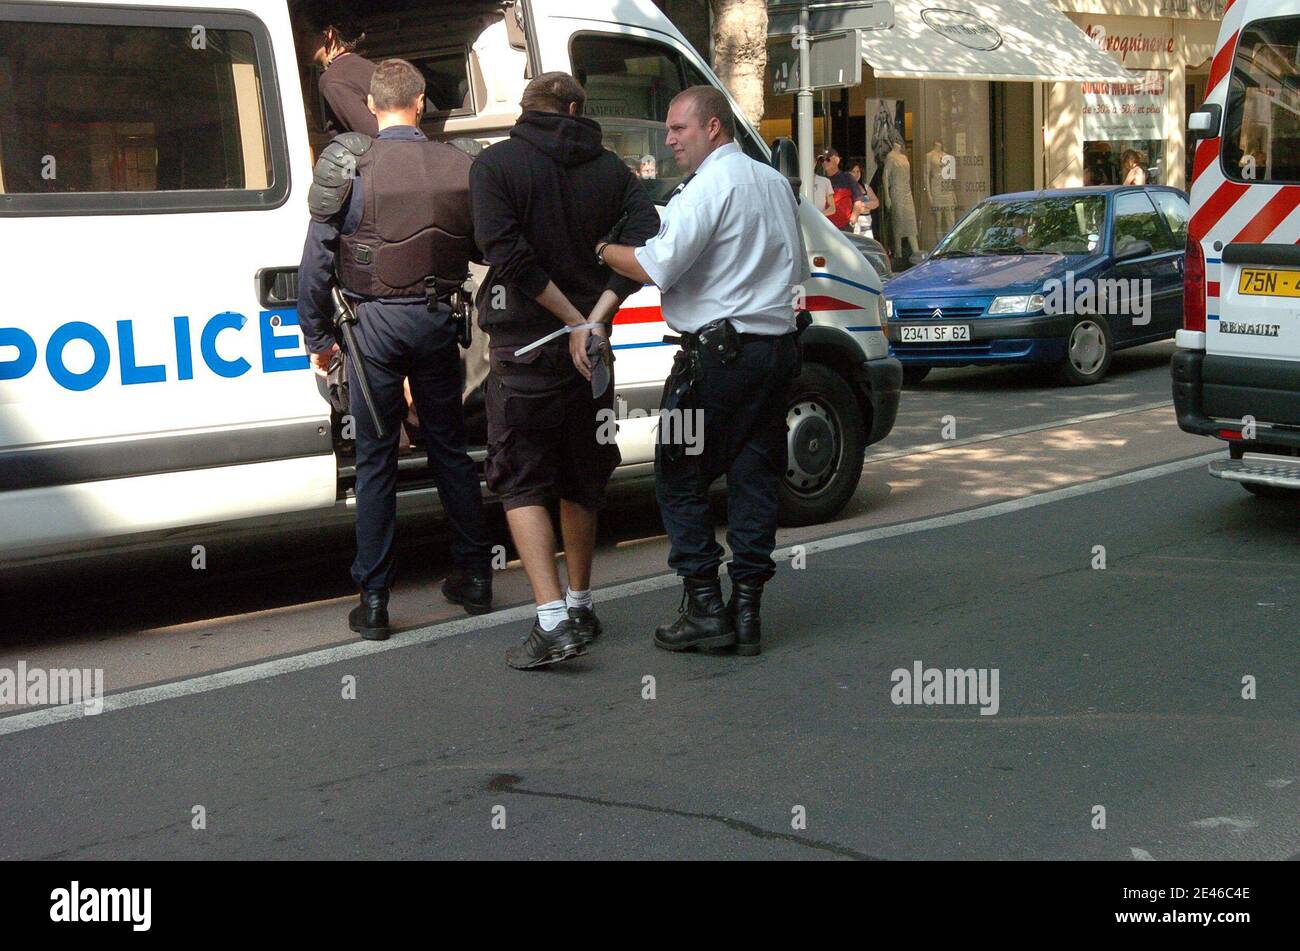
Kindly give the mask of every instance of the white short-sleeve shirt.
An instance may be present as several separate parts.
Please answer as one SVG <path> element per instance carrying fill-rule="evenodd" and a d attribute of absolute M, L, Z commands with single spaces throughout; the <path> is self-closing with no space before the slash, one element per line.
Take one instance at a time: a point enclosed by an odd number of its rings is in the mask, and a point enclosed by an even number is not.
<path fill-rule="evenodd" d="M 795 328 L 797 290 L 809 276 L 808 260 L 798 221 L 798 205 L 789 181 L 772 167 L 751 159 L 733 142 L 711 152 L 688 183 L 663 209 L 660 233 L 634 252 L 638 260 L 661 292 L 664 320 L 677 332 L 695 332 L 714 320 L 728 317 L 739 332 L 774 335 L 789 333 Z"/>
<path fill-rule="evenodd" d="M 818 211 L 823 211 L 826 207 L 828 198 L 833 192 L 833 187 L 829 178 L 821 175 L 816 175 L 814 179 L 814 204 Z"/>

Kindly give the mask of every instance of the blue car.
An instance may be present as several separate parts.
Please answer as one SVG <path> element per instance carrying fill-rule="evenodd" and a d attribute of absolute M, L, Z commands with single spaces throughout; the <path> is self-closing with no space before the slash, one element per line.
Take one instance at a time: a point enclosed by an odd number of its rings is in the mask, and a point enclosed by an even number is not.
<path fill-rule="evenodd" d="M 1058 365 L 1063 382 L 1074 385 L 1094 384 L 1106 375 L 1113 351 L 1172 337 L 1182 322 L 1183 263 L 1189 210 L 1185 194 L 1164 186 L 1105 186 L 1008 194 L 990 197 L 973 208 L 921 263 L 885 284 L 889 341 L 904 370 L 905 382 L 918 382 L 934 367 L 1021 363 Z"/>

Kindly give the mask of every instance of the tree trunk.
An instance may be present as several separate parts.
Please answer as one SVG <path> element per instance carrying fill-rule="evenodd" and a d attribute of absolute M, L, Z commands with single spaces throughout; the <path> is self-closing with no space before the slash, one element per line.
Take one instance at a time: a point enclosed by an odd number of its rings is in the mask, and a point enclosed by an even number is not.
<path fill-rule="evenodd" d="M 712 34 L 714 71 L 736 100 L 750 123 L 756 127 L 764 112 L 764 94 L 767 59 L 766 44 L 768 18 L 766 0 L 711 0 L 714 19 Z"/>

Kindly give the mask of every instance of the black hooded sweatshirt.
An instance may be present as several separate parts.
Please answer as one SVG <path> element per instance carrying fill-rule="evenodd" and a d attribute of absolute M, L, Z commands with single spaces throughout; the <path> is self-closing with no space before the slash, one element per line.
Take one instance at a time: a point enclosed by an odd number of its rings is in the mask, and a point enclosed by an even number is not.
<path fill-rule="evenodd" d="M 493 346 L 519 347 L 559 328 L 561 321 L 534 300 L 552 280 L 581 313 L 588 314 L 607 287 L 624 299 L 641 285 L 598 264 L 594 246 L 622 221 L 617 242 L 638 247 L 660 230 L 659 217 L 643 186 L 616 154 L 603 148 L 600 125 L 584 117 L 525 111 L 507 139 L 484 150 L 470 169 L 470 189 L 475 239 L 491 269 L 478 297 L 479 325 L 489 335 Z"/>

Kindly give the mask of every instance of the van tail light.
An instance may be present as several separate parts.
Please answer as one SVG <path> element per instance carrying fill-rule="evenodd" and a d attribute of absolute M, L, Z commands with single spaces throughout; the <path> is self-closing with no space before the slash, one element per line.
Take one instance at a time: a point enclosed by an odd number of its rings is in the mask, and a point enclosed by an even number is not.
<path fill-rule="evenodd" d="M 1206 294 L 1205 261 L 1203 250 L 1199 242 L 1189 236 L 1187 240 L 1185 256 L 1183 305 L 1184 317 L 1184 330 L 1204 332 L 1206 329 Z"/>

